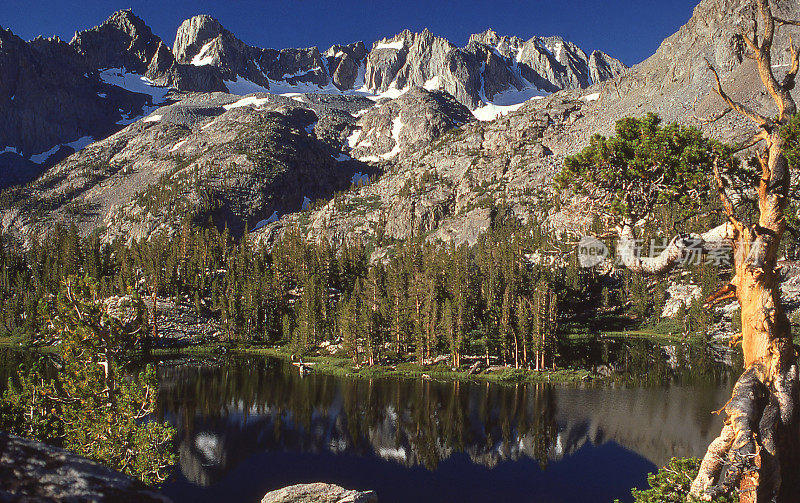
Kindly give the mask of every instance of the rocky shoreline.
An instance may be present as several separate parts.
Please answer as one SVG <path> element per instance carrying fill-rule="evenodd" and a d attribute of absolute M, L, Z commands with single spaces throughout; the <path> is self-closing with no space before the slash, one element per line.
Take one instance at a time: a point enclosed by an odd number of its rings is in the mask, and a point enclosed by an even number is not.
<path fill-rule="evenodd" d="M 65 502 L 168 503 L 172 501 L 157 490 L 146 486 L 134 479 L 69 451 L 0 431 L 0 501 L 25 502 Z M 349 490 L 333 484 L 320 483 L 298 484 L 271 491 L 262 498 L 261 503 L 378 503 L 378 498 L 374 491 Z"/>

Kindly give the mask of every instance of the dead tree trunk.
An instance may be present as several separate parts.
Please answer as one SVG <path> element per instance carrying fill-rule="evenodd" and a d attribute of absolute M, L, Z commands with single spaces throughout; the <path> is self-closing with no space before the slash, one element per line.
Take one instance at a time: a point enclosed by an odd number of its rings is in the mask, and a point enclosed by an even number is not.
<path fill-rule="evenodd" d="M 768 0 L 755 0 L 761 24 L 761 34 L 755 18 L 752 33 L 742 35 L 758 63 L 759 75 L 767 91 L 778 106 L 778 118 L 768 118 L 731 99 L 724 91 L 716 71 L 708 64 L 716 79 L 716 91 L 729 107 L 756 122 L 761 130 L 757 138 L 766 145 L 757 153 L 761 171 L 757 189 L 759 217 L 756 223 L 746 224 L 737 218 L 720 174 L 719 166 L 715 166 L 715 177 L 728 222 L 713 237 L 724 239 L 733 245 L 735 274 L 729 284 L 708 299 L 707 306 L 726 298 L 737 298 L 741 308 L 743 354 L 746 369 L 735 385 L 731 399 L 724 407 L 727 416 L 720 436 L 710 445 L 691 488 L 691 496 L 710 501 L 717 494 L 738 489 L 741 502 L 768 502 L 787 503 L 800 498 L 800 424 L 798 420 L 798 387 L 797 357 L 792 342 L 789 322 L 781 304 L 779 269 L 777 262 L 779 246 L 786 228 L 784 210 L 788 202 L 790 175 L 780 131 L 796 111 L 796 105 L 790 94 L 798 68 L 798 51 L 792 46 L 792 61 L 788 73 L 780 83 L 773 74 L 771 51 L 776 26 L 796 23 L 774 19 Z M 662 269 L 682 254 L 684 242 L 680 239 L 673 241 L 670 248 L 647 264 L 631 257 L 634 267 Z M 628 225 L 621 234 L 621 240 L 632 238 L 632 228 Z M 707 242 L 711 236 L 702 235 L 700 241 Z"/>
<path fill-rule="evenodd" d="M 775 20 L 768 0 L 754 0 L 760 17 L 761 34 L 755 19 L 752 33 L 742 35 L 758 63 L 759 75 L 767 91 L 778 106 L 777 118 L 768 118 L 731 99 L 724 91 L 719 76 L 709 63 L 716 81 L 716 91 L 729 107 L 754 121 L 761 128 L 753 143 L 764 141 L 764 146 L 757 153 L 760 170 L 756 191 L 759 218 L 755 223 L 746 223 L 739 219 L 726 192 L 725 181 L 716 162 L 713 174 L 728 222 L 701 235 L 675 237 L 663 252 L 656 256 L 642 258 L 637 255 L 633 220 L 624 221 L 619 230 L 618 253 L 625 266 L 635 272 L 656 274 L 667 271 L 699 246 L 706 249 L 727 243 L 733 246 L 734 276 L 728 284 L 706 300 L 708 307 L 724 299 L 737 298 L 741 308 L 743 354 L 746 369 L 736 383 L 730 400 L 724 407 L 726 418 L 720 436 L 710 444 L 689 496 L 709 501 L 719 494 L 738 490 L 741 502 L 786 503 L 797 501 L 800 496 L 800 430 L 797 357 L 791 338 L 790 325 L 781 303 L 778 251 L 786 226 L 784 211 L 788 203 L 790 176 L 780 130 L 796 112 L 796 105 L 790 94 L 798 69 L 798 50 L 791 47 L 792 60 L 789 71 L 780 83 L 774 76 L 770 52 L 776 25 L 797 25 L 795 21 Z"/>
<path fill-rule="evenodd" d="M 722 287 L 730 294 L 717 296 L 711 302 L 734 296 L 740 304 L 742 324 L 742 347 L 746 369 L 735 385 L 732 398 L 724 408 L 727 416 L 721 436 L 710 446 L 692 487 L 692 494 L 707 499 L 738 486 L 741 502 L 796 501 L 800 491 L 800 465 L 798 459 L 800 445 L 800 425 L 798 421 L 798 380 L 795 351 L 792 342 L 789 322 L 781 304 L 779 268 L 777 264 L 778 248 L 786 226 L 783 214 L 788 193 L 788 171 L 778 126 L 763 136 L 768 145 L 759 156 L 762 169 L 758 190 L 759 219 L 757 224 L 747 227 L 732 214 L 732 206 L 723 195 L 733 233 L 735 274 L 729 285 Z"/>

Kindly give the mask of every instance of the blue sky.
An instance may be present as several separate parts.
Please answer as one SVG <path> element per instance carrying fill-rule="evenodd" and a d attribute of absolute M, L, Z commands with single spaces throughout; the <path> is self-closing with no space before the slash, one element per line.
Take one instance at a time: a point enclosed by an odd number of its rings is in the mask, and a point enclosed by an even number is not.
<path fill-rule="evenodd" d="M 245 42 L 255 46 L 277 48 L 318 46 L 323 50 L 333 44 L 364 40 L 368 45 L 376 39 L 393 35 L 406 27 L 416 32 L 426 28 L 460 46 L 465 44 L 470 34 L 492 28 L 500 34 L 517 35 L 526 39 L 534 35 L 560 35 L 588 51 L 600 49 L 630 65 L 641 61 L 653 53 L 664 38 L 673 33 L 689 19 L 698 0 L 501 0 L 483 1 L 475 0 L 445 1 L 423 0 L 357 0 L 323 1 L 301 0 L 268 1 L 262 0 L 195 1 L 177 0 L 3 0 L 0 4 L 0 26 L 10 29 L 24 39 L 56 35 L 69 41 L 75 31 L 99 24 L 115 10 L 131 8 L 171 47 L 180 21 L 197 14 L 210 14 Z"/>

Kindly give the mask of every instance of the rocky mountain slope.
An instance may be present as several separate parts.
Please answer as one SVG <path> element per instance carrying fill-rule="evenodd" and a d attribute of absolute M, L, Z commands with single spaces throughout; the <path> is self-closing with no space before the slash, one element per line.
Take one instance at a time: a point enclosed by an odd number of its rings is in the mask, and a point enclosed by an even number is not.
<path fill-rule="evenodd" d="M 168 101 L 172 88 L 224 89 L 221 80 L 215 81 L 213 74 L 176 64 L 169 49 L 143 22 L 129 11 L 122 11 L 114 14 L 99 27 L 77 33 L 70 44 L 55 38 L 26 42 L 7 30 L 0 30 L 0 113 L 5 119 L 0 127 L 0 188 L 29 180 L 41 172 L 40 166 L 50 165 L 96 140 L 104 138 Z"/>
<path fill-rule="evenodd" d="M 533 38 L 525 43 L 521 39 L 500 37 L 490 31 L 471 37 L 469 45 L 461 49 L 427 31 L 417 34 L 406 31 L 394 37 L 376 42 L 369 51 L 363 42 L 333 46 L 323 53 L 317 48 L 268 50 L 247 45 L 210 16 L 195 16 L 180 24 L 172 50 L 130 11 L 118 11 L 100 26 L 77 33 L 69 43 L 53 38 L 26 42 L 7 30 L 0 30 L 0 114 L 8 119 L 0 127 L 0 188 L 28 181 L 53 164 L 91 142 L 105 138 L 161 105 L 183 99 L 181 92 L 207 92 L 222 91 L 240 95 L 256 92 L 286 93 L 311 92 L 396 96 L 414 86 L 445 90 L 469 108 L 517 105 L 531 96 L 564 88 L 583 87 L 624 71 L 624 64 L 596 50 L 589 56 L 574 45 L 557 38 Z M 483 114 L 491 118 L 496 111 L 492 107 Z"/>
<path fill-rule="evenodd" d="M 556 230 L 579 231 L 591 222 L 590 200 L 574 200 L 557 208 L 550 182 L 565 157 L 581 149 L 595 132 L 611 133 L 616 118 L 655 111 L 667 119 L 697 125 L 716 138 L 732 141 L 748 137 L 753 128 L 734 114 L 720 114 L 724 107 L 712 93 L 705 58 L 718 68 L 735 98 L 758 105 L 766 100 L 737 40 L 739 29 L 749 23 L 748 0 L 702 0 L 688 23 L 666 40 L 653 57 L 608 81 L 593 83 L 617 70 L 597 53 L 587 56 L 575 47 L 556 38 L 523 41 L 488 32 L 473 36 L 464 50 L 428 33 L 404 33 L 375 43 L 369 53 L 361 45 L 337 46 L 321 55 L 316 49 L 271 51 L 246 46 L 210 17 L 195 17 L 182 24 L 174 48 L 174 67 L 213 68 L 224 86 L 270 88 L 271 93 L 255 93 L 244 99 L 225 93 L 172 93 L 173 103 L 59 163 L 37 181 L 4 197 L 1 226 L 24 237 L 39 235 L 56 223 L 77 221 L 84 233 L 100 226 L 107 237 L 145 238 L 159 232 L 174 233 L 186 216 L 205 221 L 209 217 L 239 233 L 248 227 L 257 239 L 270 240 L 289 225 L 300 224 L 309 238 L 389 240 L 423 234 L 458 242 L 474 242 L 502 207 L 524 219 L 534 216 Z M 587 89 L 566 89 L 513 106 L 517 110 L 491 121 L 474 121 L 468 82 L 480 81 L 479 99 L 514 94 L 520 79 L 530 83 L 539 58 L 552 59 L 561 62 L 562 73 L 548 74 L 555 88 L 593 84 Z M 776 72 L 786 71 L 788 34 L 795 28 L 783 28 L 776 44 Z M 137 61 L 103 60 L 108 64 L 140 64 L 163 45 L 140 42 Z M 776 8 L 781 16 L 799 18 L 798 5 L 784 1 Z M 346 91 L 347 82 L 362 79 L 372 94 Z M 76 47 L 91 47 L 94 30 L 73 39 Z M 473 74 L 471 62 L 487 58 Z M 502 62 L 513 62 L 513 72 L 504 72 Z M 151 72 L 152 82 L 169 83 Z"/>
<path fill-rule="evenodd" d="M 76 224 L 83 234 L 100 228 L 106 238 L 140 239 L 163 233 L 171 235 L 178 231 L 187 218 L 203 224 L 210 220 L 240 236 L 246 229 L 256 229 L 309 206 L 314 201 L 329 201 L 335 193 L 381 172 L 374 162 L 403 156 L 425 146 L 449 130 L 475 119 L 467 108 L 446 93 L 415 88 L 395 100 L 374 101 L 361 96 L 310 94 L 288 97 L 263 92 L 241 97 L 225 93 L 198 93 L 161 108 L 110 137 L 90 145 L 56 165 L 31 184 L 6 192 L 0 219 L 1 228 L 26 240 L 58 225 Z"/>
<path fill-rule="evenodd" d="M 592 223 L 591 199 L 574 199 L 556 212 L 551 177 L 562 168 L 563 158 L 583 148 L 594 133 L 612 134 L 616 119 L 627 116 L 640 116 L 653 110 L 667 120 L 697 126 L 711 136 L 724 141 L 740 142 L 750 137 L 756 128 L 735 113 L 724 113 L 725 106 L 712 90 L 713 78 L 706 66 L 706 58 L 719 70 L 728 91 L 736 99 L 771 112 L 772 108 L 751 61 L 745 57 L 739 32 L 751 22 L 748 0 L 704 0 L 696 7 L 692 19 L 675 34 L 665 40 L 654 55 L 627 72 L 584 90 L 562 90 L 547 98 L 529 101 L 516 111 L 491 122 L 470 123 L 458 129 L 430 147 L 394 160 L 392 167 L 375 183 L 344 194 L 307 215 L 289 217 L 257 231 L 257 239 L 271 239 L 286 225 L 301 224 L 310 239 L 327 238 L 335 242 L 356 238 L 374 240 L 378 235 L 395 240 L 422 233 L 437 238 L 472 243 L 493 219 L 492 209 L 504 205 L 524 220 L 535 217 L 557 232 L 580 232 Z M 797 28 L 784 27 L 776 39 L 775 71 L 779 75 L 788 70 L 789 33 L 798 37 Z M 800 18 L 800 8 L 795 2 L 779 2 L 775 15 L 793 19 Z M 514 42 L 498 39 L 497 47 L 510 53 Z"/>
<path fill-rule="evenodd" d="M 624 74 L 597 85 L 592 89 L 598 93 L 597 107 L 593 115 L 593 125 L 603 132 L 610 132 L 614 121 L 620 117 L 643 114 L 648 111 L 658 112 L 665 121 L 675 121 L 700 127 L 709 135 L 725 141 L 743 141 L 756 129 L 749 121 L 734 113 L 728 113 L 719 118 L 726 107 L 713 90 L 713 75 L 706 65 L 709 61 L 720 73 L 726 90 L 733 98 L 763 111 L 768 115 L 775 110 L 774 102 L 765 93 L 753 61 L 746 56 L 746 46 L 741 34 L 743 30 L 751 33 L 753 24 L 753 4 L 746 0 L 703 0 L 696 7 L 690 20 L 675 33 L 663 41 L 656 53 Z M 773 49 L 773 69 L 779 78 L 788 71 L 790 39 L 792 34 L 796 44 L 799 35 L 797 27 L 786 26 L 778 28 Z M 800 4 L 787 0 L 771 1 L 775 16 L 797 20 L 800 16 Z"/>
<path fill-rule="evenodd" d="M 2 227 L 25 237 L 44 232 L 56 224 L 77 224 L 84 234 L 101 227 L 109 239 L 118 236 L 128 239 L 147 238 L 157 231 L 174 233 L 188 217 L 205 224 L 209 218 L 237 234 L 288 211 L 297 211 L 311 200 L 330 197 L 334 191 L 348 188 L 354 173 L 373 173 L 372 167 L 350 159 L 339 151 L 354 113 L 372 105 L 368 98 L 319 95 L 298 100 L 269 94 L 259 94 L 243 98 L 225 93 L 192 94 L 175 104 L 162 107 L 146 118 L 101 141 L 90 145 L 58 164 L 28 186 L 7 193 L 6 208 L 2 217 Z"/>
<path fill-rule="evenodd" d="M 574 151 L 569 134 L 583 115 L 584 101 L 553 97 L 527 103 L 521 110 L 490 122 L 474 121 L 452 130 L 426 148 L 413 150 L 413 155 L 400 155 L 376 182 L 338 195 L 326 204 L 306 214 L 295 214 L 257 230 L 258 239 L 269 238 L 284 227 L 300 225 L 311 239 L 329 239 L 335 244 L 358 239 L 373 241 L 378 234 L 391 241 L 429 233 L 439 239 L 473 243 L 491 223 L 496 207 L 506 206 L 526 220 L 534 213 L 546 211 L 548 181 L 560 170 L 564 155 Z"/>

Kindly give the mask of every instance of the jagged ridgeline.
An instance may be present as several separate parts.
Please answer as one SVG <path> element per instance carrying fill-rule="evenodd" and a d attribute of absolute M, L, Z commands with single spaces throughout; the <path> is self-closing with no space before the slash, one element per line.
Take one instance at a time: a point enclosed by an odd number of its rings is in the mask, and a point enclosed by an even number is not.
<path fill-rule="evenodd" d="M 83 236 L 99 228 L 105 240 L 149 238 L 157 234 L 176 235 L 186 217 L 204 225 L 210 217 L 220 230 L 227 226 L 236 237 L 253 230 L 257 239 L 273 240 L 285 226 L 299 225 L 308 238 L 326 237 L 336 244 L 353 237 L 364 239 L 380 231 L 400 240 L 421 233 L 472 244 L 491 224 L 491 207 L 497 203 L 510 206 L 523 221 L 545 201 L 552 210 L 543 222 L 556 232 L 584 230 L 591 222 L 591 200 L 573 201 L 564 208 L 553 203 L 552 176 L 560 170 L 564 157 L 580 150 L 595 132 L 610 134 L 616 119 L 656 110 L 664 120 L 699 126 L 715 139 L 740 140 L 752 134 L 753 128 L 732 114 L 722 114 L 725 105 L 710 92 L 712 81 L 704 64 L 706 58 L 716 66 L 735 98 L 745 102 L 764 101 L 754 90 L 736 27 L 750 19 L 746 0 L 705 0 L 696 7 L 694 16 L 649 59 L 626 72 L 596 51 L 588 55 L 564 40 L 534 37 L 528 41 L 487 32 L 473 36 L 463 49 L 431 34 L 406 32 L 371 44 L 336 45 L 323 53 L 317 49 L 259 49 L 241 41 L 210 17 L 199 16 L 183 22 L 171 50 L 129 11 L 116 13 L 100 27 L 77 33 L 72 42 L 38 39 L 27 43 L 5 30 L 0 55 L 5 70 L 0 77 L 0 110 L 7 119 L 0 127 L 0 163 L 8 183 L 36 178 L 23 187 L 15 186 L 0 196 L 2 229 L 24 241 L 52 230 L 57 223 L 75 223 Z M 780 69 L 788 63 L 789 53 L 778 53 L 772 62 Z M 794 3 L 779 4 L 782 16 L 792 18 Z"/>
<path fill-rule="evenodd" d="M 534 37 L 526 42 L 516 37 L 501 37 L 491 31 L 472 36 L 467 47 L 458 47 L 426 30 L 421 33 L 404 32 L 370 45 L 360 42 L 332 46 L 323 52 L 316 48 L 263 49 L 246 44 L 208 15 L 199 15 L 185 21 L 179 27 L 172 48 L 152 32 L 145 22 L 130 11 L 119 11 L 101 25 L 75 34 L 71 41 L 38 38 L 27 43 L 8 30 L 0 30 L 0 113 L 5 118 L 0 128 L 0 187 L 29 180 L 67 155 L 106 137 L 152 112 L 161 105 L 182 100 L 189 93 L 221 92 L 242 95 L 255 92 L 356 94 L 393 97 L 413 86 L 445 91 L 471 110 L 493 106 L 516 105 L 528 98 L 566 88 L 581 88 L 614 76 L 626 68 L 619 61 L 597 50 L 588 54 L 573 44 L 556 37 Z"/>

